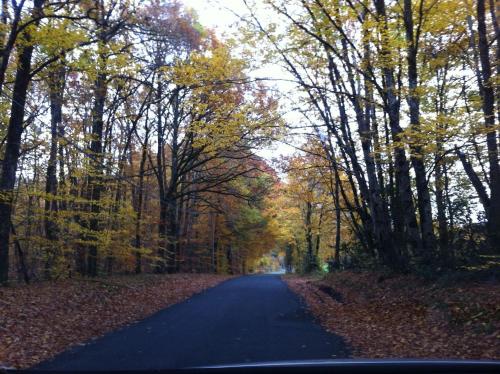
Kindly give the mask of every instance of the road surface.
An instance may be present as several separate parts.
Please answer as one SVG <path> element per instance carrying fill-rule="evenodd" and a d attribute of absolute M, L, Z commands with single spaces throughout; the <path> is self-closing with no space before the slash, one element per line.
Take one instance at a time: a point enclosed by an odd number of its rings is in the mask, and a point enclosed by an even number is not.
<path fill-rule="evenodd" d="M 256 275 L 236 278 L 199 294 L 184 302 L 163 310 L 146 319 L 106 335 L 85 345 L 75 347 L 39 365 L 34 369 L 53 370 L 137 370 L 160 369 L 284 360 L 348 358 L 348 351 L 341 338 L 325 331 L 315 322 L 302 303 L 277 275 Z"/>

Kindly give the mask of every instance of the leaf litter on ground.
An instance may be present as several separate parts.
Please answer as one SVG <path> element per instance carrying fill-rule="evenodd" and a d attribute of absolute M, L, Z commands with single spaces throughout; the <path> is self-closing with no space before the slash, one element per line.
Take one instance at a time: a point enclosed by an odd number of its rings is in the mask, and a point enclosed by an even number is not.
<path fill-rule="evenodd" d="M 445 284 L 427 281 L 414 276 L 400 275 L 386 279 L 376 272 L 364 272 L 345 271 L 331 274 L 321 279 L 311 277 L 285 276 L 284 278 L 290 288 L 304 299 L 312 313 L 327 330 L 343 336 L 351 347 L 355 358 L 375 358 L 500 359 L 500 285 L 496 282 L 461 281 Z"/>

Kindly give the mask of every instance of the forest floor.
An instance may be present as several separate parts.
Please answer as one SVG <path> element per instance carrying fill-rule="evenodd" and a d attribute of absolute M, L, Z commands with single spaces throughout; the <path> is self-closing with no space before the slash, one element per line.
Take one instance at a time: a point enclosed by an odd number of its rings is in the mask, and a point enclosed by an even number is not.
<path fill-rule="evenodd" d="M 146 317 L 173 304 L 178 303 L 203 290 L 216 285 L 231 277 L 211 274 L 150 275 L 119 276 L 91 279 L 73 279 L 0 288 L 0 368 L 7 367 L 26 368 L 45 359 L 49 358 L 73 345 L 79 344 Z"/>
<path fill-rule="evenodd" d="M 328 331 L 341 335 L 349 343 L 354 358 L 421 358 L 500 359 L 500 285 L 498 274 L 479 278 L 475 277 L 449 276 L 431 281 L 414 276 L 404 275 L 387 277 L 377 272 L 365 272 L 343 271 L 322 278 L 314 277 L 283 276 L 290 288 L 304 299 L 311 311 Z"/>

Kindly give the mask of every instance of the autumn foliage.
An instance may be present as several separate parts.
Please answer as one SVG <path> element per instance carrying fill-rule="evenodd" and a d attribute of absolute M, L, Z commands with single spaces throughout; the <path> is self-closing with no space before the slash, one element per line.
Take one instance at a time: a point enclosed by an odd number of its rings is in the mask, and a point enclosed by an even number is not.
<path fill-rule="evenodd" d="M 322 280 L 289 276 L 284 278 L 291 289 L 303 298 L 312 312 L 327 330 L 345 337 L 353 352 L 353 356 L 359 358 L 411 358 L 500 359 L 500 348 L 498 344 L 500 326 L 500 289 L 498 284 L 486 281 L 454 280 L 435 282 L 422 280 L 414 276 L 387 276 L 379 272 L 359 272 L 347 271 L 330 275 Z"/>
<path fill-rule="evenodd" d="M 494 0 L 244 0 L 233 35 L 222 36 L 202 23 L 195 11 L 176 0 L 62 0 L 2 1 L 0 33 L 0 360 L 25 367 L 62 349 L 141 317 L 225 279 L 216 275 L 234 275 L 281 267 L 289 273 L 326 276 L 322 281 L 287 277 L 290 287 L 303 296 L 325 327 L 346 337 L 359 357 L 443 357 L 498 358 L 498 273 L 487 283 L 438 284 L 427 280 L 498 269 L 500 248 L 500 168 L 499 157 L 500 89 L 500 11 Z M 278 144 L 289 146 L 286 154 L 261 155 Z"/>
<path fill-rule="evenodd" d="M 30 281 L 143 272 L 201 272 L 240 273 L 248 271 L 260 254 L 275 245 L 264 214 L 263 200 L 276 179 L 274 172 L 256 152 L 278 132 L 281 124 L 277 100 L 265 84 L 249 79 L 249 62 L 237 56 L 231 43 L 218 39 L 214 32 L 200 24 L 195 12 L 176 1 L 139 3 L 117 0 L 97 2 L 83 1 L 55 4 L 41 0 L 32 5 L 5 5 L 1 37 L 5 39 L 2 61 L 5 83 L 0 110 L 5 125 L 0 128 L 3 172 L 1 177 L 0 210 L 2 221 L 0 247 L 0 282 Z M 8 53 L 23 55 L 24 61 L 18 61 Z M 255 236 L 267 238 L 258 244 Z M 16 79 L 23 84 L 11 84 Z"/>

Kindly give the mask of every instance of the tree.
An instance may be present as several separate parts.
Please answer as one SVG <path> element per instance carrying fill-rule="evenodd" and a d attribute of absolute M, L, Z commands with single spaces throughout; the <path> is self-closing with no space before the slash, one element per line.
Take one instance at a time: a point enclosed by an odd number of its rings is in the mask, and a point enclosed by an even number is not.
<path fill-rule="evenodd" d="M 31 63 L 34 47 L 30 28 L 25 28 L 22 34 L 22 36 L 26 44 L 20 48 L 19 55 L 19 60 L 13 89 L 11 111 L 9 123 L 7 131 L 7 137 L 0 178 L 0 221 L 5 223 L 1 225 L 0 232 L 0 283 L 5 283 L 8 279 L 9 263 L 9 249 L 11 226 L 11 220 L 13 197 L 13 190 L 16 179 L 16 173 L 21 145 L 21 138 L 23 131 L 23 125 L 28 87 L 32 77 L 31 72 Z M 34 25 L 38 26 L 44 2 L 44 0 L 34 0 L 31 16 L 34 20 Z M 3 59 L 8 58 L 4 54 Z"/>
<path fill-rule="evenodd" d="M 488 43 L 487 29 L 480 25 L 486 14 L 486 7 L 478 3 L 478 40 L 473 34 L 467 39 L 463 4 L 450 1 L 435 2 L 423 1 L 336 1 L 286 2 L 277 0 L 268 2 L 268 8 L 284 26 L 279 28 L 258 16 L 256 4 L 246 1 L 248 12 L 246 37 L 254 43 L 267 43 L 266 58 L 282 65 L 296 84 L 297 100 L 292 104 L 298 107 L 306 122 L 296 129 L 316 138 L 330 162 L 333 182 L 340 170 L 345 171 L 353 199 L 349 209 L 357 219 L 349 219 L 360 244 L 380 261 L 397 272 L 452 263 L 452 252 L 461 250 L 450 245 L 458 240 L 451 191 L 468 188 L 449 177 L 456 171 L 457 154 L 487 212 L 489 200 L 487 184 L 492 185 L 490 176 L 482 172 L 478 174 L 475 163 L 484 170 L 484 154 L 477 136 L 483 132 L 489 140 L 488 165 L 498 165 L 494 150 L 494 115 L 486 115 L 489 121 L 484 130 L 479 126 L 478 109 L 484 109 L 484 98 L 479 102 L 460 71 L 464 66 L 481 81 L 491 79 L 484 56 L 491 58 L 483 43 L 482 59 L 479 45 L 481 36 Z M 486 93 L 486 102 L 494 103 L 494 90 Z M 472 122 L 461 123 L 457 117 L 465 113 Z M 439 229 L 439 253 L 436 240 L 435 220 Z M 492 31 L 496 23 L 495 12 L 491 12 Z M 475 159 L 473 163 L 464 150 L 470 151 Z M 474 19 L 468 16 L 472 32 Z M 495 113 L 489 103 L 487 113 Z M 457 151 L 445 144 L 457 145 Z"/>

